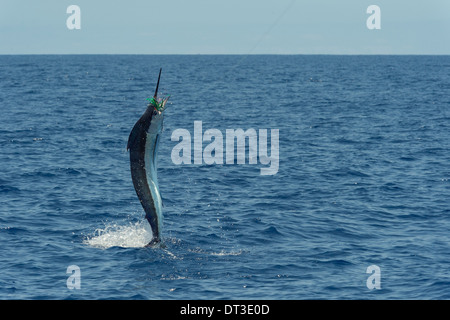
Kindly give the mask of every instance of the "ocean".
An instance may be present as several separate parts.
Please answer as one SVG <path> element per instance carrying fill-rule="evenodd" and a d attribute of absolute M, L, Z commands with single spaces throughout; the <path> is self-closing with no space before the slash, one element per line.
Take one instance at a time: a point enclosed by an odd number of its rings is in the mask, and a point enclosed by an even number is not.
<path fill-rule="evenodd" d="M 0 299 L 117 299 L 184 300 L 253 299 L 257 300 L 352 299 L 450 299 L 450 56 L 218 55 L 1 55 L 0 60 Z M 132 183 L 126 147 L 129 133 L 153 94 L 160 67 L 162 71 L 160 91 L 171 95 L 158 152 L 158 179 L 164 206 L 163 247 L 144 248 L 152 235 Z M 203 134 L 210 129 L 225 136 L 228 129 L 254 130 L 262 142 L 261 132 L 267 129 L 268 153 L 276 151 L 270 141 L 272 129 L 279 132 L 277 170 L 265 176 L 260 169 L 270 167 L 258 157 L 250 164 L 250 138 L 245 149 L 245 164 L 227 163 L 224 147 L 222 163 L 194 163 L 194 147 L 191 163 L 174 164 L 174 149 L 180 143 L 171 138 L 178 128 L 190 133 L 193 142 L 195 122 L 201 121 Z M 211 141 L 199 142 L 204 150 Z"/>

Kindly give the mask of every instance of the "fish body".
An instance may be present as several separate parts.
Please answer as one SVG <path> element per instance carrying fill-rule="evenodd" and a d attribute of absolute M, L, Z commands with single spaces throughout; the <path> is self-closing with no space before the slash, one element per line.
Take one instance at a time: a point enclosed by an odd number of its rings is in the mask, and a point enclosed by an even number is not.
<path fill-rule="evenodd" d="M 151 100 L 143 114 L 136 123 L 130 133 L 127 146 L 130 153 L 130 170 L 133 183 L 136 193 L 145 212 L 145 217 L 148 221 L 152 230 L 152 239 L 148 246 L 155 245 L 161 241 L 162 219 L 162 203 L 157 176 L 157 154 L 158 146 L 163 127 L 164 112 L 165 106 L 169 97 L 162 99 L 158 99 L 157 95 L 161 73 L 160 69 L 158 81 L 154 96 Z"/>

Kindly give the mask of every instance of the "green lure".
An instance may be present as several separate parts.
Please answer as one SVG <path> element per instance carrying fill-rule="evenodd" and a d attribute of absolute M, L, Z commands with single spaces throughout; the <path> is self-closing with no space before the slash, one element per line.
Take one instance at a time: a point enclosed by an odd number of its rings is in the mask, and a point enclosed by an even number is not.
<path fill-rule="evenodd" d="M 151 105 L 152 104 L 155 108 L 156 110 L 160 111 L 160 112 L 164 110 L 165 104 L 169 97 L 168 96 L 165 100 L 164 98 L 159 104 L 158 102 L 153 96 L 152 98 L 148 98 L 145 100 L 149 100 Z"/>

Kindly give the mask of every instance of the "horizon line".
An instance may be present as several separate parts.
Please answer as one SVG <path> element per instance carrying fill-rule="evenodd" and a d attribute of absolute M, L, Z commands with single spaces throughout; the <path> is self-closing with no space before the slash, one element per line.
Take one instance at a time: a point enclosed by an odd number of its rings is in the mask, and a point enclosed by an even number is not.
<path fill-rule="evenodd" d="M 211 56 L 215 55 L 220 56 L 298 56 L 302 55 L 305 56 L 351 56 L 450 56 L 450 53 L 0 53 L 0 56 L 13 55 L 156 55 L 160 56 L 165 55 L 177 55 L 196 56 L 198 55 Z"/>

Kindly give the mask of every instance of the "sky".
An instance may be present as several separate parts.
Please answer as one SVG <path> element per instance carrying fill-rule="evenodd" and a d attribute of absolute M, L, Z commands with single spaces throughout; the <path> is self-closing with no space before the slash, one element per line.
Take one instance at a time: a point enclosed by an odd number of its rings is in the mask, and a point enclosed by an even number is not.
<path fill-rule="evenodd" d="M 103 0 L 0 0 L 0 54 L 450 54 L 450 0 L 272 0 L 129 0 L 125 1 Z M 380 9 L 379 21 L 381 29 L 369 29 L 366 23 L 372 14 L 366 12 L 369 5 L 377 5 Z M 74 22 L 72 12 L 67 13 L 67 8 L 74 4 L 80 8 L 79 21 L 80 29 L 68 29 L 67 20 Z"/>

